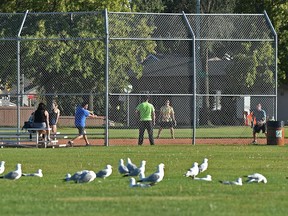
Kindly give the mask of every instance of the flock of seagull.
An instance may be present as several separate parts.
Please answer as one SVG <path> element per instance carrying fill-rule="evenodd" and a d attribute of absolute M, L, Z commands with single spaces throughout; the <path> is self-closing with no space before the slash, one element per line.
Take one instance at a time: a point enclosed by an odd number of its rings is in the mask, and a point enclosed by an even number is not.
<path fill-rule="evenodd" d="M 140 165 L 138 168 L 135 164 L 134 165 L 129 157 L 127 160 L 127 165 L 124 165 L 124 160 L 120 158 L 118 169 L 119 173 L 125 177 L 130 177 L 130 181 L 129 186 L 132 187 L 149 187 L 154 185 L 163 180 L 164 176 L 164 164 L 162 163 L 159 164 L 156 171 L 147 177 L 145 177 L 145 171 L 146 161 L 142 160 Z M 102 178 L 104 179 L 108 177 L 112 174 L 112 166 L 108 163 L 105 168 L 97 172 L 90 170 L 84 170 L 78 171 L 73 174 L 67 173 L 63 181 L 67 182 L 71 181 L 77 183 L 88 183 L 93 181 L 97 178 Z M 35 173 L 22 173 L 22 167 L 20 163 L 16 164 L 16 169 L 0 177 L 5 179 L 14 180 L 20 179 L 23 176 L 28 176 L 43 177 L 42 169 L 38 169 Z M 0 161 L 0 175 L 4 173 L 5 169 L 5 161 Z M 135 177 L 139 176 L 139 180 L 136 181 Z"/>
<path fill-rule="evenodd" d="M 200 165 L 196 162 L 194 162 L 192 166 L 183 176 L 190 177 L 195 180 L 212 181 L 212 177 L 211 175 L 207 175 L 204 177 L 196 177 L 198 174 L 203 172 L 207 170 L 208 168 L 208 159 L 206 157 Z M 261 182 L 266 184 L 267 182 L 267 180 L 265 176 L 259 173 L 255 173 L 251 174 L 244 177 L 247 177 L 247 183 L 251 183 L 254 182 L 259 183 Z M 241 186 L 243 185 L 242 178 L 241 176 L 234 181 L 224 181 L 220 180 L 219 182 L 223 184 L 230 185 L 236 185 Z"/>
<path fill-rule="evenodd" d="M 138 167 L 132 162 L 130 158 L 127 158 L 127 162 L 125 166 L 123 158 L 119 160 L 118 171 L 123 177 L 130 177 L 129 185 L 131 188 L 138 187 L 150 187 L 155 185 L 163 180 L 164 176 L 164 171 L 165 165 L 162 163 L 159 164 L 155 172 L 146 177 L 145 176 L 145 171 L 146 161 L 142 160 L 139 167 Z M 112 173 L 112 166 L 108 163 L 105 168 L 97 172 L 90 170 L 84 170 L 78 171 L 73 174 L 67 173 L 63 181 L 67 182 L 71 181 L 77 183 L 88 183 L 93 181 L 97 178 L 101 178 L 104 179 L 109 177 Z M 200 165 L 196 162 L 194 162 L 191 168 L 187 170 L 187 171 L 183 176 L 192 178 L 193 180 L 212 181 L 212 175 L 207 175 L 203 177 L 196 177 L 201 173 L 205 172 L 208 168 L 208 159 L 205 157 L 203 161 Z M 38 169 L 35 173 L 23 173 L 22 168 L 20 163 L 18 163 L 15 170 L 8 173 L 0 177 L 5 179 L 16 180 L 23 176 L 28 176 L 43 177 L 42 169 Z M 255 173 L 245 176 L 247 178 L 246 182 L 249 183 L 267 183 L 266 177 L 259 173 Z M 228 185 L 236 185 L 241 186 L 243 185 L 241 176 L 234 181 L 219 181 L 220 183 Z M 0 161 L 0 175 L 4 173 L 5 169 L 5 161 Z M 139 177 L 140 178 L 136 181 L 135 177 Z"/>

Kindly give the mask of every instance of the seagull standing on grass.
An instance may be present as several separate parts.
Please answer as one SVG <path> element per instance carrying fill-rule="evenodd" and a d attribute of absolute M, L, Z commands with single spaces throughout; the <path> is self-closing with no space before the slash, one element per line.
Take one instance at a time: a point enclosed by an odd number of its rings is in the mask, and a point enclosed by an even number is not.
<path fill-rule="evenodd" d="M 127 158 L 127 165 L 126 165 L 129 171 L 130 174 L 132 172 L 138 167 L 134 164 L 133 164 L 130 158 Z"/>
<path fill-rule="evenodd" d="M 123 175 L 126 176 L 139 176 L 142 172 L 142 178 L 143 176 L 143 175 L 145 172 L 146 161 L 144 160 L 142 160 L 141 163 L 140 167 L 135 169 L 131 172 L 128 172 L 130 173 Z"/>
<path fill-rule="evenodd" d="M 148 187 L 152 187 L 151 186 L 150 184 L 145 184 L 137 182 L 137 184 L 135 178 L 131 177 L 130 180 L 130 184 L 129 185 L 131 188 L 138 187 L 144 188 Z"/>
<path fill-rule="evenodd" d="M 145 178 L 138 180 L 138 182 L 150 182 L 150 184 L 151 186 L 156 184 L 162 181 L 164 177 L 164 165 L 165 164 L 161 163 L 157 166 L 157 171 L 149 176 Z"/>
<path fill-rule="evenodd" d="M 267 182 L 267 181 L 266 177 L 261 174 L 257 173 L 253 173 L 253 174 L 247 176 L 248 178 L 247 182 L 250 183 L 255 182 L 259 183 L 261 182 L 266 184 Z"/>
<path fill-rule="evenodd" d="M 204 158 L 203 162 L 199 167 L 199 172 L 201 173 L 207 170 L 208 166 L 208 159 L 206 158 Z"/>
<path fill-rule="evenodd" d="M 198 177 L 194 177 L 194 180 L 198 180 L 207 181 L 212 181 L 212 176 L 210 175 L 206 175 L 208 176 L 200 178 Z"/>
<path fill-rule="evenodd" d="M 241 177 L 239 178 L 235 181 L 220 181 L 220 183 L 228 185 L 235 185 L 242 186 L 242 178 Z"/>
<path fill-rule="evenodd" d="M 106 168 L 96 173 L 96 177 L 99 178 L 104 178 L 104 179 L 108 177 L 112 174 L 112 166 L 108 164 L 107 166 L 106 164 Z"/>
<path fill-rule="evenodd" d="M 22 170 L 21 165 L 19 162 L 16 166 L 16 170 L 14 171 L 12 171 L 5 175 L 0 177 L 1 178 L 9 179 L 11 180 L 15 180 L 19 179 L 22 175 Z"/>
<path fill-rule="evenodd" d="M 4 173 L 5 169 L 5 161 L 1 161 L 0 164 L 0 174 Z"/>
<path fill-rule="evenodd" d="M 199 173 L 199 169 L 198 164 L 197 162 L 194 162 L 192 167 L 188 170 L 184 176 L 188 177 L 192 177 L 192 178 L 196 177 Z"/>
<path fill-rule="evenodd" d="M 129 172 L 128 168 L 124 165 L 124 161 L 125 160 L 121 159 L 120 158 L 119 163 L 118 169 L 119 173 L 124 175 L 129 173 Z"/>
<path fill-rule="evenodd" d="M 22 173 L 22 176 L 32 176 L 39 177 L 43 177 L 42 169 L 38 169 L 37 172 L 33 173 L 29 173 L 29 174 Z"/>

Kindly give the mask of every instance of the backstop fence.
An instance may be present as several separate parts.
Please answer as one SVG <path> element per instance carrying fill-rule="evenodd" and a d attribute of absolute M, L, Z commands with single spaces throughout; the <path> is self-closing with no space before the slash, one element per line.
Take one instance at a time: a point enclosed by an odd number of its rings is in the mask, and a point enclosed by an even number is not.
<path fill-rule="evenodd" d="M 8 114 L 1 111 L 1 127 L 12 125 L 20 130 L 24 122 L 29 116 L 21 111 L 29 106 L 33 111 L 40 101 L 46 103 L 49 110 L 53 101 L 58 103 L 61 114 L 58 130 L 73 127 L 75 107 L 85 101 L 89 102 L 89 109 L 100 116 L 104 116 L 106 120 L 95 122 L 89 121 L 86 126 L 96 131 L 94 135 L 101 134 L 104 145 L 109 145 L 110 139 L 137 139 L 139 122 L 135 114 L 135 109 L 145 95 L 149 95 L 156 112 L 156 121 L 154 137 L 158 137 L 158 129 L 161 122 L 160 114 L 161 108 L 169 101 L 174 110 L 177 124 L 175 128 L 175 140 L 189 139 L 195 145 L 197 138 L 246 138 L 251 136 L 251 132 L 249 115 L 259 102 L 269 118 L 277 118 L 277 36 L 267 14 L 173 14 L 95 12 L 42 13 L 27 13 L 0 14 L 0 42 L 1 106 L 12 110 Z M 159 139 L 166 139 L 167 144 L 172 136 L 167 128 L 159 133 Z M 12 116 L 17 116 L 17 121 L 7 123 Z M 78 131 L 74 128 L 75 136 Z"/>

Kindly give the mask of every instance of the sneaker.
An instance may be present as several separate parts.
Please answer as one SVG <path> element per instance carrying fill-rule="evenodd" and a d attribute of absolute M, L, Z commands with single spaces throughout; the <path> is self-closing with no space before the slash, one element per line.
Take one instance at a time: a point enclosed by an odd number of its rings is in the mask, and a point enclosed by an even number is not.
<path fill-rule="evenodd" d="M 86 143 L 86 146 L 90 146 L 92 145 L 88 143 L 87 145 Z"/>
<path fill-rule="evenodd" d="M 73 142 L 72 141 L 68 141 L 68 146 L 73 147 Z"/>
<path fill-rule="evenodd" d="M 257 141 L 255 140 L 250 144 L 257 144 Z"/>

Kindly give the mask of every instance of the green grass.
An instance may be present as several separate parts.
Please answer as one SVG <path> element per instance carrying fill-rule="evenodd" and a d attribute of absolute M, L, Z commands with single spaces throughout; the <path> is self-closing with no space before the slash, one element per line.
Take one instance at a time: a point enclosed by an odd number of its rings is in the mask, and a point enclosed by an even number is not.
<path fill-rule="evenodd" d="M 226 127 L 202 128 L 198 128 L 196 131 L 196 138 L 252 138 L 252 128 L 245 126 L 228 126 Z M 138 138 L 138 129 L 120 129 L 110 128 L 109 131 L 109 138 L 113 139 L 114 138 L 121 138 L 125 139 Z M 191 138 L 193 134 L 193 130 L 191 128 L 187 129 L 179 128 L 175 128 L 175 138 Z M 88 128 L 86 133 L 95 133 L 104 132 L 104 128 Z M 60 128 L 61 133 L 77 133 L 77 130 L 74 128 Z M 171 137 L 169 129 L 163 129 L 161 134 L 161 138 L 169 138 Z M 158 128 L 154 128 L 154 135 L 156 136 L 158 132 Z M 288 135 L 288 127 L 285 127 L 285 134 Z M 260 133 L 259 137 L 265 138 L 264 134 Z M 92 135 L 88 137 L 93 137 Z"/>
<path fill-rule="evenodd" d="M 199 128 L 196 129 L 196 138 L 252 138 L 252 129 L 247 126 L 223 126 L 221 127 Z M 109 130 L 109 138 L 113 139 L 114 138 L 121 138 L 125 139 L 138 138 L 138 129 L 134 129 L 116 128 L 111 127 Z M 193 132 L 192 128 L 175 128 L 175 138 L 190 138 L 193 136 Z M 78 131 L 75 127 L 59 127 L 58 130 L 62 134 L 72 134 L 77 135 Z M 104 128 L 87 128 L 87 133 L 90 134 L 100 133 L 104 133 Z M 169 129 L 164 129 L 161 134 L 161 138 L 169 138 L 171 137 Z M 103 138 L 103 135 L 89 135 L 89 138 Z M 157 136 L 158 128 L 154 128 L 154 135 Z M 288 127 L 284 128 L 286 136 L 288 136 Z M 260 133 L 258 137 L 262 138 L 266 137 Z M 69 135 L 70 138 L 74 136 Z"/>
<path fill-rule="evenodd" d="M 287 146 L 282 147 L 276 146 L 246 146 L 179 145 L 147 146 L 131 146 L 75 148 L 43 149 L 20 149 L 4 148 L 0 150 L 0 160 L 6 161 L 6 172 L 14 169 L 16 163 L 22 163 L 23 172 L 33 172 L 41 168 L 44 174 L 44 178 L 24 177 L 16 181 L 0 179 L 0 215 L 36 215 L 70 215 L 95 215 L 180 215 L 253 215 L 287 215 L 288 179 L 288 171 L 287 160 L 288 150 Z M 155 171 L 155 166 L 161 162 L 165 163 L 165 176 L 163 181 L 151 188 L 128 188 L 128 178 L 121 177 L 117 171 L 118 159 L 131 157 L 133 162 L 139 165 L 141 160 L 147 160 L 146 175 Z M 88 184 L 63 183 L 62 179 L 67 172 L 73 172 L 84 169 L 99 170 L 109 163 L 114 167 L 113 175 L 104 180 L 98 179 Z M 212 175 L 213 182 L 204 182 L 192 180 L 183 176 L 187 168 L 191 167 L 194 161 L 202 162 L 204 157 L 209 157 L 209 166 L 207 172 L 198 176 Z M 246 184 L 239 186 L 222 185 L 217 180 L 234 180 L 238 177 L 249 174 L 255 172 L 263 173 L 268 179 L 268 184 Z"/>

